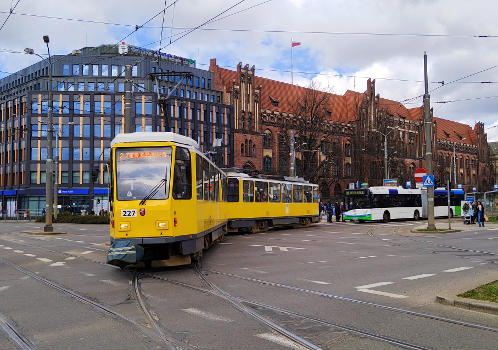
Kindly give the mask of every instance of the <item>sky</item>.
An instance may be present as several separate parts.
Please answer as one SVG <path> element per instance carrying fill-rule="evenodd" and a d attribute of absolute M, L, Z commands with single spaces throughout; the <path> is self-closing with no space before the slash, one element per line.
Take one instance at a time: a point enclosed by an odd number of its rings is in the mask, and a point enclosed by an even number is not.
<path fill-rule="evenodd" d="M 421 106 L 423 90 L 423 54 L 427 52 L 429 85 L 434 116 L 473 125 L 479 121 L 484 122 L 489 141 L 498 141 L 498 2 L 494 0 L 465 1 L 461 0 L 379 0 L 373 1 L 343 0 L 143 0 L 139 2 L 130 0 L 84 1 L 42 0 L 0 0 L 0 23 L 4 23 L 0 32 L 0 78 L 36 62 L 38 57 L 22 53 L 27 46 L 43 56 L 47 52 L 41 36 L 49 34 L 51 54 L 66 54 L 77 48 L 120 42 L 123 38 L 126 43 L 190 58 L 196 59 L 198 68 L 208 69 L 210 58 L 215 58 L 220 66 L 234 70 L 238 62 L 256 66 L 256 75 L 291 83 L 291 41 L 300 42 L 292 51 L 294 84 L 308 86 L 313 79 L 325 90 L 342 95 L 348 90 L 365 91 L 367 78 L 376 79 L 376 92 L 383 98 L 399 101 L 409 108 Z M 12 7 L 13 12 L 4 24 Z"/>

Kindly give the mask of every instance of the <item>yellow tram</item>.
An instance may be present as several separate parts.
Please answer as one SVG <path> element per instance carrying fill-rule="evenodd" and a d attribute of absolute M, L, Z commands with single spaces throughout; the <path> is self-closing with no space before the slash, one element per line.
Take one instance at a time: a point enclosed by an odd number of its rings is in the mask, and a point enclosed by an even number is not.
<path fill-rule="evenodd" d="M 262 178 L 255 178 L 243 173 L 227 173 L 227 193 L 225 207 L 228 223 L 227 229 L 229 232 L 242 231 L 259 232 L 278 225 L 300 224 L 307 225 L 319 221 L 318 196 L 318 186 L 302 181 L 277 180 Z"/>
<path fill-rule="evenodd" d="M 110 206 L 111 219 L 110 232 L 111 245 L 107 257 L 107 263 L 122 267 L 140 262 L 149 264 L 154 260 L 167 260 L 169 265 L 187 264 L 203 255 L 202 251 L 223 238 L 224 232 L 242 230 L 254 232 L 278 225 L 295 224 L 307 225 L 318 220 L 318 186 L 302 181 L 284 181 L 251 177 L 242 173 L 225 173 L 205 157 L 193 139 L 173 133 L 138 132 L 117 135 L 111 143 L 110 169 L 111 173 Z"/>
<path fill-rule="evenodd" d="M 221 185 L 225 180 L 225 174 L 203 155 L 195 141 L 190 138 L 173 133 L 144 132 L 117 135 L 111 144 L 111 226 L 110 231 L 111 245 L 107 258 L 108 263 L 123 266 L 141 261 L 164 260 L 168 259 L 175 264 L 189 264 L 191 257 L 201 256 L 203 249 L 222 237 L 227 220 L 222 207 Z"/>

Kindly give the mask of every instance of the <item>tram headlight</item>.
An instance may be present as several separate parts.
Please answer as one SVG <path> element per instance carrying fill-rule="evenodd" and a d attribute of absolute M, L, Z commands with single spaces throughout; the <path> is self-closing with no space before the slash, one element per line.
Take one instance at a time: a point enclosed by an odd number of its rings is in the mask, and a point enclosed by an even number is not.
<path fill-rule="evenodd" d="M 119 226 L 119 230 L 122 231 L 126 231 L 130 229 L 130 224 L 128 223 L 120 223 Z"/>
<path fill-rule="evenodd" d="M 158 222 L 160 221 L 156 222 L 157 228 L 160 229 L 168 229 L 168 222 L 164 221 L 165 222 Z"/>

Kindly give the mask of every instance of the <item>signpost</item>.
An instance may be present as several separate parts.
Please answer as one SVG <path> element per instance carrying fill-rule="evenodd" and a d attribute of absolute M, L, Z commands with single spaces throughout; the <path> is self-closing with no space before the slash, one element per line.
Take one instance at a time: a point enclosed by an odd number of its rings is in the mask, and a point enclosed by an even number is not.
<path fill-rule="evenodd" d="M 423 176 L 423 187 L 434 187 L 434 175 L 425 175 L 427 176 Z"/>
<path fill-rule="evenodd" d="M 397 187 L 398 185 L 398 179 L 384 179 L 383 182 L 383 186 L 390 187 Z"/>
<path fill-rule="evenodd" d="M 423 180 L 423 176 L 427 175 L 427 173 L 425 169 L 423 168 L 419 168 L 415 170 L 414 175 L 416 182 L 422 182 Z"/>

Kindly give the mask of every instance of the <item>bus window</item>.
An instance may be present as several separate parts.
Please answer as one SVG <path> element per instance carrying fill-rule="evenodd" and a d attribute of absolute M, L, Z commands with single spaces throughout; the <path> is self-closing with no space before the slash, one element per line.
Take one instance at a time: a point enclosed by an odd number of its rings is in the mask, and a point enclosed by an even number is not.
<path fill-rule="evenodd" d="M 209 200 L 209 164 L 204 158 L 202 162 L 203 164 L 203 184 L 204 194 L 203 199 L 205 200 Z"/>
<path fill-rule="evenodd" d="M 300 185 L 293 185 L 293 202 L 298 203 L 302 203 L 303 199 L 302 186 Z"/>
<path fill-rule="evenodd" d="M 304 186 L 304 202 L 307 203 L 311 203 L 312 201 L 312 187 L 310 186 Z"/>
<path fill-rule="evenodd" d="M 243 201 L 246 202 L 253 202 L 254 200 L 254 182 L 251 180 L 244 180 L 243 183 Z"/>
<path fill-rule="evenodd" d="M 175 163 L 174 168 L 174 172 L 173 187 L 172 194 L 174 199 L 192 199 L 192 187 L 191 166 L 190 153 L 188 149 L 180 147 L 176 147 Z"/>
<path fill-rule="evenodd" d="M 203 197 L 203 184 L 202 159 L 203 158 L 198 155 L 196 155 L 196 183 L 197 199 L 202 201 Z"/>
<path fill-rule="evenodd" d="M 235 178 L 228 178 L 227 183 L 227 201 L 230 202 L 238 202 L 239 200 L 239 180 Z"/>
<path fill-rule="evenodd" d="M 292 185 L 290 184 L 282 184 L 282 202 L 285 203 L 291 203 L 292 201 Z"/>
<path fill-rule="evenodd" d="M 268 182 L 256 181 L 255 184 L 255 201 L 258 202 L 267 202 L 268 200 Z"/>
<path fill-rule="evenodd" d="M 280 195 L 281 185 L 278 183 L 270 183 L 269 186 L 270 202 L 280 202 Z"/>

